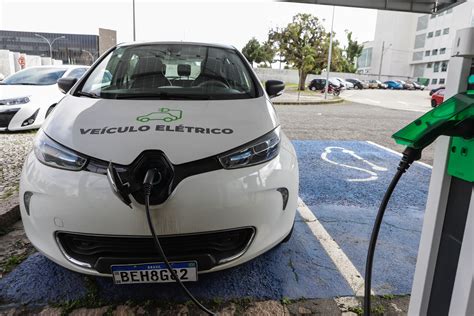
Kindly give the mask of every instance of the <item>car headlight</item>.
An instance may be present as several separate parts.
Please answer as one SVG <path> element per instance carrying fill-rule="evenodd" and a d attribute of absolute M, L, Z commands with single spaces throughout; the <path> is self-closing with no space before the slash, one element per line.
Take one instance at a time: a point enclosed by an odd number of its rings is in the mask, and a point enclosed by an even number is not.
<path fill-rule="evenodd" d="M 221 164 L 225 169 L 232 169 L 246 167 L 255 165 L 266 162 L 274 158 L 278 155 L 280 147 L 280 127 L 277 127 L 276 129 L 253 141 L 235 149 L 218 157 Z"/>
<path fill-rule="evenodd" d="M 0 105 L 16 105 L 25 104 L 30 102 L 30 100 L 28 96 L 24 97 L 22 97 L 6 99 L 0 99 Z"/>
<path fill-rule="evenodd" d="M 39 161 L 46 165 L 57 168 L 69 170 L 74 171 L 78 171 L 82 169 L 88 160 L 72 150 L 67 148 L 56 142 L 47 136 L 41 129 L 35 139 L 33 147 L 35 155 Z"/>

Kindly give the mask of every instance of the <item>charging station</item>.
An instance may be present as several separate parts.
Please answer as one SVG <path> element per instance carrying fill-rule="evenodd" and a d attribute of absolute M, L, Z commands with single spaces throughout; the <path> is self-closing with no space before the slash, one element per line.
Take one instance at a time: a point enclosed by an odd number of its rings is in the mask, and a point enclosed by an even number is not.
<path fill-rule="evenodd" d="M 474 248 L 474 196 L 473 192 L 474 172 L 474 139 L 467 140 L 457 137 L 442 136 L 436 142 L 434 162 L 418 255 L 408 315 L 474 315 L 474 265 L 472 252 Z M 468 77 L 474 74 L 474 27 L 457 31 L 448 75 L 446 97 L 474 88 L 474 83 L 468 81 Z M 474 105 L 471 104 L 471 114 Z"/>

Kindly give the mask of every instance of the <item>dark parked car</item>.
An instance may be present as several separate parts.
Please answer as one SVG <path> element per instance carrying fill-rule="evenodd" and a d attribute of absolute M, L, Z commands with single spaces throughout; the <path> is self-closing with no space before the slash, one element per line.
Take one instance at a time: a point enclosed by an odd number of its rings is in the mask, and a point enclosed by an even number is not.
<path fill-rule="evenodd" d="M 397 80 L 397 82 L 401 84 L 404 90 L 414 90 L 415 88 L 413 84 L 406 82 L 402 80 Z"/>
<path fill-rule="evenodd" d="M 312 80 L 308 86 L 308 89 L 312 91 L 317 91 L 324 90 L 325 88 L 326 83 L 326 79 L 321 78 L 317 78 Z M 340 87 L 340 86 L 339 82 L 335 82 L 330 79 L 329 80 L 329 85 L 331 85 L 335 87 Z"/>
<path fill-rule="evenodd" d="M 357 79 L 347 79 L 345 80 L 353 84 L 355 89 L 362 89 L 367 88 L 363 86 L 365 85 L 361 80 Z"/>
<path fill-rule="evenodd" d="M 430 91 L 429 95 L 431 96 L 438 91 L 442 89 L 446 89 L 445 88 L 444 86 L 440 86 L 442 87 L 438 87 L 431 90 Z"/>

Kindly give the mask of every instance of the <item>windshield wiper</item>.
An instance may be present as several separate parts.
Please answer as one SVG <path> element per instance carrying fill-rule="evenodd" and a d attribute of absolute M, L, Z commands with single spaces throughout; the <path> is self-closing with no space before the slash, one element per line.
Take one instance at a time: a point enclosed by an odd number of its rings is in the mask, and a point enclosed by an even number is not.
<path fill-rule="evenodd" d="M 150 99 L 157 98 L 161 100 L 210 100 L 213 98 L 210 96 L 206 95 L 184 94 L 178 94 L 158 93 L 150 93 L 146 94 L 118 94 L 114 95 L 115 99 L 140 99 L 138 98 Z"/>
<path fill-rule="evenodd" d="M 95 94 L 83 91 L 78 91 L 74 94 L 78 96 L 83 96 L 91 98 L 101 98 L 96 94 Z"/>

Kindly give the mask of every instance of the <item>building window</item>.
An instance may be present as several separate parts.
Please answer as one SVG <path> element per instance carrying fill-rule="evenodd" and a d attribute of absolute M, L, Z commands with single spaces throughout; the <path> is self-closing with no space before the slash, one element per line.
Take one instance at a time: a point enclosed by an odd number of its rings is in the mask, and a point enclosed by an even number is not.
<path fill-rule="evenodd" d="M 420 52 L 414 52 L 413 55 L 413 61 L 419 61 L 423 59 L 423 51 L 418 51 Z"/>
<path fill-rule="evenodd" d="M 415 42 L 414 47 L 415 49 L 422 48 L 426 45 L 425 44 L 426 37 L 425 33 L 421 34 L 420 34 L 415 37 Z"/>
<path fill-rule="evenodd" d="M 432 53 L 433 56 L 438 55 L 438 49 L 434 49 L 433 48 Z"/>
<path fill-rule="evenodd" d="M 419 17 L 417 23 L 417 27 L 416 31 L 418 31 L 426 29 L 428 26 L 428 24 L 429 20 L 428 15 L 424 15 Z"/>
<path fill-rule="evenodd" d="M 445 61 L 441 63 L 441 72 L 445 72 L 447 71 L 448 63 L 449 62 Z"/>
<path fill-rule="evenodd" d="M 429 32 L 427 36 L 428 38 L 432 38 L 433 36 L 433 32 Z"/>
<path fill-rule="evenodd" d="M 444 30 L 443 28 L 443 35 L 445 35 L 449 34 L 449 28 L 445 28 Z"/>
<path fill-rule="evenodd" d="M 445 84 L 445 80 L 446 79 L 442 78 L 439 80 L 439 84 Z"/>
<path fill-rule="evenodd" d="M 435 33 L 435 37 L 437 37 L 441 35 L 441 30 L 436 30 Z"/>
<path fill-rule="evenodd" d="M 425 52 L 425 56 L 430 56 L 430 51 L 428 50 L 426 51 Z"/>
<path fill-rule="evenodd" d="M 371 67 L 372 53 L 373 48 L 371 47 L 366 47 L 368 48 L 363 48 L 361 55 L 357 58 L 357 62 L 358 68 L 362 68 Z"/>
<path fill-rule="evenodd" d="M 433 85 L 436 84 L 437 84 L 437 79 L 433 78 L 431 82 Z"/>
<path fill-rule="evenodd" d="M 430 62 L 431 63 L 427 63 L 427 68 L 432 68 L 432 63 Z"/>
<path fill-rule="evenodd" d="M 436 62 L 435 64 L 434 62 L 433 72 L 439 72 L 440 62 Z"/>
<path fill-rule="evenodd" d="M 417 64 L 415 65 L 414 66 L 414 70 L 413 77 L 423 77 L 424 74 L 425 64 Z"/>
<path fill-rule="evenodd" d="M 446 53 L 446 48 L 442 48 L 439 50 L 439 54 L 441 55 Z"/>

